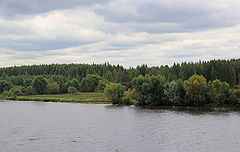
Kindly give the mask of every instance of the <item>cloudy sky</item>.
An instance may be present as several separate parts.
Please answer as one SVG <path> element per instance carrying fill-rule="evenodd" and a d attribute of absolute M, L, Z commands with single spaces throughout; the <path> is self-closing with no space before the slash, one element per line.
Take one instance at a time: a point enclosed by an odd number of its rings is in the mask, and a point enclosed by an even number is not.
<path fill-rule="evenodd" d="M 159 65 L 165 64 L 172 65 L 174 62 L 240 58 L 240 0 L 133 0 L 0 0 L 0 67 L 9 66 L 31 64 L 68 63 L 103 63 L 107 61 L 113 64 L 120 64 L 126 67 L 140 65 L 138 64 Z"/>

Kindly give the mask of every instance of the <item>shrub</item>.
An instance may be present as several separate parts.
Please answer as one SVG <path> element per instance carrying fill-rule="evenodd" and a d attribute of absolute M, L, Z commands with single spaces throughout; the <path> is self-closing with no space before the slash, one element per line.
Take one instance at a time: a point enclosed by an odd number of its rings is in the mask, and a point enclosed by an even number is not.
<path fill-rule="evenodd" d="M 1 97 L 10 97 L 11 95 L 12 94 L 8 91 L 4 91 L 1 95 Z"/>
<path fill-rule="evenodd" d="M 36 94 L 36 92 L 32 86 L 28 86 L 25 91 L 25 94 L 28 95 L 32 95 Z"/>
<path fill-rule="evenodd" d="M 60 87 L 58 83 L 56 82 L 52 82 L 54 83 L 50 83 L 48 86 L 48 93 L 52 94 L 56 94 L 60 93 Z"/>
<path fill-rule="evenodd" d="M 107 84 L 109 84 L 109 83 L 106 79 L 102 79 L 101 81 L 100 79 L 97 87 L 95 90 L 95 92 L 104 92 L 104 90 Z"/>
<path fill-rule="evenodd" d="M 230 92 L 230 103 L 233 104 L 240 104 L 240 89 L 232 89 Z"/>
<path fill-rule="evenodd" d="M 120 100 L 120 104 L 126 105 L 130 105 L 131 103 L 131 96 L 130 98 L 129 94 L 124 94 L 124 97 L 123 95 L 121 102 Z"/>
<path fill-rule="evenodd" d="M 68 93 L 73 93 L 71 94 L 76 93 L 77 93 L 77 89 L 74 87 L 70 86 L 69 88 L 68 86 Z"/>
<path fill-rule="evenodd" d="M 16 86 L 14 87 L 9 91 L 11 96 L 16 97 L 16 96 L 20 96 L 24 95 L 24 91 L 25 92 L 23 87 L 21 86 Z"/>
<path fill-rule="evenodd" d="M 121 104 L 122 99 L 124 95 L 125 87 L 118 83 L 111 83 L 109 84 L 108 84 L 104 90 L 104 93 L 107 98 L 114 104 Z"/>
<path fill-rule="evenodd" d="M 74 78 L 70 83 L 70 86 L 75 87 L 79 92 L 80 90 L 80 85 L 78 80 Z"/>
<path fill-rule="evenodd" d="M 4 92 L 4 91 L 8 91 L 12 88 L 12 84 L 9 82 L 5 80 L 0 80 L 0 94 Z"/>

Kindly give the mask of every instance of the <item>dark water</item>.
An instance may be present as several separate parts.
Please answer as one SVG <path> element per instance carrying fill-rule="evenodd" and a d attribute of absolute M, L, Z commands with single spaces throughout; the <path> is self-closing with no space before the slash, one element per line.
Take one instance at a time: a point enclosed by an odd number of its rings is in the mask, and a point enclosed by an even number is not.
<path fill-rule="evenodd" d="M 198 151 L 205 152 L 240 152 L 240 112 L 205 112 L 200 110 L 192 109 L 182 111 L 176 110 L 139 108 L 135 107 L 118 107 L 110 105 L 83 104 L 65 103 L 24 102 L 23 102 L 6 101 L 0 103 L 0 152 L 94 152 L 186 152 L 194 152 Z"/>

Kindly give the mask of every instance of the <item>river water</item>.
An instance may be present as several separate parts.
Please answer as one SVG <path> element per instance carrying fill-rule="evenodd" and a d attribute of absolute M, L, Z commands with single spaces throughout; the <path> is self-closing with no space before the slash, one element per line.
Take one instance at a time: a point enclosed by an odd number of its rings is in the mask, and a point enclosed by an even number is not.
<path fill-rule="evenodd" d="M 28 102 L 4 101 L 0 101 L 0 152 L 161 152 L 194 152 L 198 151 L 205 152 L 240 152 L 240 112 L 235 111 L 225 112 L 212 112 L 195 109 L 182 110 L 172 109 L 141 108 L 132 106 L 119 107 L 110 105 L 90 104 L 64 103 Z"/>

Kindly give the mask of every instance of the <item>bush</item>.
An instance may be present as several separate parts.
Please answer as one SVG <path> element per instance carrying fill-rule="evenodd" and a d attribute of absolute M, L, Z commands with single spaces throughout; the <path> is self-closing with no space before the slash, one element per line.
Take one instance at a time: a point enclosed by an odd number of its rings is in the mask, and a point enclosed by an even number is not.
<path fill-rule="evenodd" d="M 60 87 L 58 83 L 54 82 L 52 84 L 51 82 L 48 86 L 48 93 L 51 94 L 56 94 L 60 93 Z"/>
<path fill-rule="evenodd" d="M 1 95 L 1 97 L 10 97 L 11 95 L 12 94 L 8 91 L 4 91 Z"/>
<path fill-rule="evenodd" d="M 25 94 L 28 95 L 32 95 L 36 94 L 36 92 L 32 86 L 28 86 L 25 91 Z"/>
<path fill-rule="evenodd" d="M 33 78 L 26 78 L 24 81 L 24 87 L 27 87 L 31 85 L 33 80 L 31 79 Z"/>
<path fill-rule="evenodd" d="M 75 87 L 79 92 L 80 90 L 80 85 L 78 80 L 77 79 L 73 79 L 70 83 L 70 86 Z"/>
<path fill-rule="evenodd" d="M 0 94 L 4 92 L 4 91 L 8 91 L 12 88 L 12 84 L 9 82 L 5 80 L 0 80 Z"/>
<path fill-rule="evenodd" d="M 124 96 L 125 87 L 118 83 L 111 83 L 109 84 L 108 84 L 104 90 L 104 93 L 107 98 L 114 104 L 121 104 L 123 96 Z"/>
<path fill-rule="evenodd" d="M 73 93 L 71 94 L 76 93 L 77 93 L 77 89 L 74 87 L 70 86 L 69 88 L 68 86 L 68 93 Z"/>
<path fill-rule="evenodd" d="M 230 103 L 233 104 L 238 104 L 239 106 L 240 102 L 240 89 L 232 89 L 230 92 Z"/>
<path fill-rule="evenodd" d="M 137 97 L 135 89 L 128 89 L 127 94 L 130 98 L 132 100 L 136 100 Z"/>
<path fill-rule="evenodd" d="M 104 92 L 104 90 L 107 84 L 109 84 L 109 82 L 105 79 L 101 79 L 103 80 L 100 80 L 96 89 L 95 88 L 95 92 Z"/>
<path fill-rule="evenodd" d="M 120 104 L 126 105 L 130 105 L 131 103 L 131 96 L 130 98 L 129 94 L 125 94 L 122 98 L 122 101 L 121 99 Z"/>
<path fill-rule="evenodd" d="M 10 92 L 10 96 L 17 97 L 15 96 L 20 96 L 24 95 L 24 91 L 25 92 L 23 87 L 21 86 L 16 86 L 12 88 L 9 92 Z"/>

